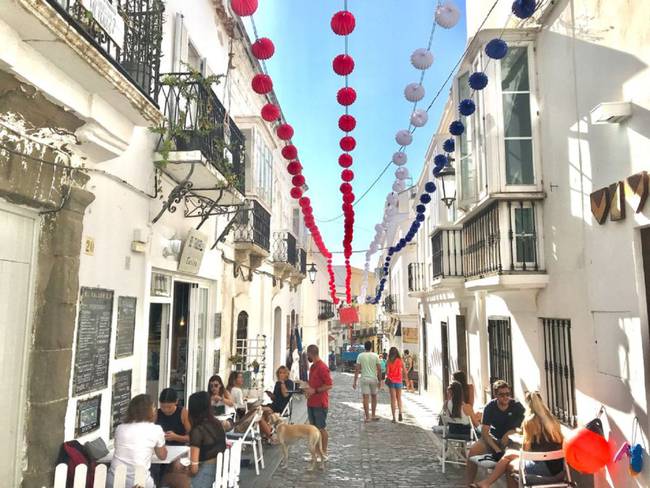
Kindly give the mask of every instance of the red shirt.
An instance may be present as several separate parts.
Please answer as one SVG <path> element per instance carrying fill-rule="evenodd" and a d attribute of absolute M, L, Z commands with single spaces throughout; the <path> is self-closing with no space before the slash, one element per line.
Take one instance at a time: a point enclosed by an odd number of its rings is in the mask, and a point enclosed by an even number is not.
<path fill-rule="evenodd" d="M 403 363 L 401 359 L 397 358 L 392 363 L 388 363 L 387 368 L 387 378 L 393 383 L 403 383 Z"/>
<path fill-rule="evenodd" d="M 313 363 L 309 371 L 309 386 L 315 390 L 321 386 L 333 384 L 329 368 L 321 359 Z M 315 393 L 308 398 L 307 405 L 309 407 L 329 408 L 329 394 L 328 390 L 323 392 Z"/>

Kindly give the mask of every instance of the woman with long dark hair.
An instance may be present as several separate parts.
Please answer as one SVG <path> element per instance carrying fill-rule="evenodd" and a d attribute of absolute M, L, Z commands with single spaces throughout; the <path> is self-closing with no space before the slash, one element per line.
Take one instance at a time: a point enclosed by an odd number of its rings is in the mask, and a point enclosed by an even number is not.
<path fill-rule="evenodd" d="M 461 384 L 464 398 L 464 402 L 472 406 L 473 407 L 475 398 L 474 385 L 472 384 L 468 384 L 467 376 L 464 371 L 459 370 L 453 373 L 452 376 L 453 379 Z"/>
<path fill-rule="evenodd" d="M 477 427 L 480 423 L 480 418 L 473 410 L 472 406 L 464 401 L 463 386 L 457 381 L 452 381 L 448 387 L 447 392 L 447 401 L 444 407 L 445 412 L 451 417 L 467 424 L 468 427 Z M 461 433 L 460 431 L 458 432 L 450 432 L 453 433 Z"/>
<path fill-rule="evenodd" d="M 405 366 L 396 347 L 391 347 L 389 351 L 388 358 L 386 378 L 386 383 L 389 389 L 391 401 L 392 422 L 396 422 L 395 415 L 395 411 L 398 410 L 398 419 L 401 423 L 403 419 L 402 412 L 402 404 L 401 393 L 404 381 L 407 375 Z"/>
<path fill-rule="evenodd" d="M 242 371 L 234 371 L 229 374 L 228 383 L 226 389 L 229 393 L 237 413 L 237 419 L 242 418 L 246 412 L 246 403 L 244 399 L 243 389 L 244 381 L 244 377 Z"/>
<path fill-rule="evenodd" d="M 234 403 L 220 376 L 218 375 L 214 375 L 209 379 L 208 386 L 208 392 L 210 396 L 212 406 L 215 407 L 216 412 L 225 413 L 234 412 Z"/>
<path fill-rule="evenodd" d="M 218 454 L 226 450 L 226 437 L 222 424 L 212 415 L 211 396 L 206 392 L 196 392 L 189 397 L 188 408 L 191 425 L 190 436 L 190 472 L 193 477 L 191 483 L 192 488 L 212 488 L 216 475 L 216 459 Z"/>

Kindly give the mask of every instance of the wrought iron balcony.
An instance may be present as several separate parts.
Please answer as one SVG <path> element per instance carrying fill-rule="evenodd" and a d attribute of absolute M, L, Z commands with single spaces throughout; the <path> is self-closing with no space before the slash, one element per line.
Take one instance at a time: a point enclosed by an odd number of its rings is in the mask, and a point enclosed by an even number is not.
<path fill-rule="evenodd" d="M 407 268 L 408 276 L 408 292 L 422 292 L 425 288 L 425 284 L 424 277 L 425 279 L 424 267 L 424 263 L 410 263 Z"/>
<path fill-rule="evenodd" d="M 185 72 L 163 74 L 160 79 L 159 98 L 163 112 L 168 121 L 167 134 L 161 134 L 158 148 L 161 153 L 173 151 L 199 151 L 211 166 L 221 174 L 227 182 L 243 194 L 245 182 L 245 138 L 205 79 L 198 73 Z M 199 192 L 196 183 L 193 191 Z"/>
<path fill-rule="evenodd" d="M 463 261 L 462 238 L 462 233 L 460 229 L 439 229 L 432 235 L 432 278 L 463 277 Z"/>
<path fill-rule="evenodd" d="M 319 309 L 318 320 L 328 320 L 335 317 L 335 311 L 333 302 L 326 300 L 319 300 Z"/>
<path fill-rule="evenodd" d="M 89 7 L 90 2 L 79 0 L 46 0 L 70 25 L 105 57 L 151 101 L 155 104 L 159 76 L 164 6 L 162 0 L 113 0 L 109 2 L 97 2 L 95 8 Z"/>
<path fill-rule="evenodd" d="M 531 200 L 510 200 L 506 201 L 495 201 L 465 224 L 462 231 L 463 239 L 462 262 L 466 279 L 474 279 L 492 275 L 498 275 L 512 273 L 536 273 L 541 271 L 537 230 L 536 202 Z"/>
<path fill-rule="evenodd" d="M 234 239 L 235 245 L 241 244 L 246 245 L 253 244 L 257 246 L 268 253 L 270 250 L 270 214 L 257 200 L 252 200 L 246 203 L 247 208 L 239 213 L 238 213 L 233 225 Z"/>
<path fill-rule="evenodd" d="M 296 239 L 291 232 L 284 231 L 282 232 L 275 232 L 273 236 L 274 237 L 273 248 L 273 262 L 281 264 L 287 264 L 296 267 L 298 256 L 296 241 Z"/>
<path fill-rule="evenodd" d="M 397 295 L 392 294 L 386 296 L 384 300 L 384 308 L 387 313 L 392 313 L 396 314 L 399 313 L 399 299 Z"/>

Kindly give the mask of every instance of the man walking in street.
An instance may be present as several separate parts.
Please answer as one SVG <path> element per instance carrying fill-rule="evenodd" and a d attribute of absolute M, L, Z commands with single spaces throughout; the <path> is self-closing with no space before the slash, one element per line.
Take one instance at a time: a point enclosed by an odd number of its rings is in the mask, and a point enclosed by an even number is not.
<path fill-rule="evenodd" d="M 358 355 L 355 368 L 355 372 L 353 384 L 353 389 L 357 389 L 357 381 L 361 373 L 361 378 L 360 382 L 363 399 L 364 414 L 365 414 L 364 422 L 368 422 L 371 418 L 374 422 L 380 419 L 376 416 L 377 397 L 377 393 L 381 386 L 381 379 L 382 373 L 380 360 L 377 354 L 371 351 L 372 344 L 369 340 L 364 343 L 365 352 Z M 369 396 L 371 401 L 371 410 L 372 416 L 369 415 Z"/>
<path fill-rule="evenodd" d="M 328 434 L 326 428 L 326 423 L 329 404 L 329 390 L 332 388 L 333 384 L 329 369 L 325 363 L 319 358 L 319 350 L 317 346 L 312 344 L 307 347 L 307 355 L 308 359 L 312 364 L 310 368 L 308 381 L 309 387 L 304 391 L 307 398 L 308 416 L 309 422 L 320 430 L 321 436 L 322 451 L 324 455 L 324 460 L 327 460 Z"/>

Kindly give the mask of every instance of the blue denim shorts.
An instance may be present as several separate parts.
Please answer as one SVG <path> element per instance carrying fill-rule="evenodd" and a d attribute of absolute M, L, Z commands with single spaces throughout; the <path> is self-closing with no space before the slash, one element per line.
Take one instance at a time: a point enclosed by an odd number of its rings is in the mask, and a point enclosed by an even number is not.
<path fill-rule="evenodd" d="M 308 415 L 309 423 L 313 425 L 319 429 L 326 429 L 326 424 L 328 409 L 320 407 L 308 407 Z"/>
<path fill-rule="evenodd" d="M 392 382 L 388 379 L 386 379 L 386 383 L 389 388 L 398 389 L 402 389 L 403 387 L 403 383 L 396 383 Z"/>

